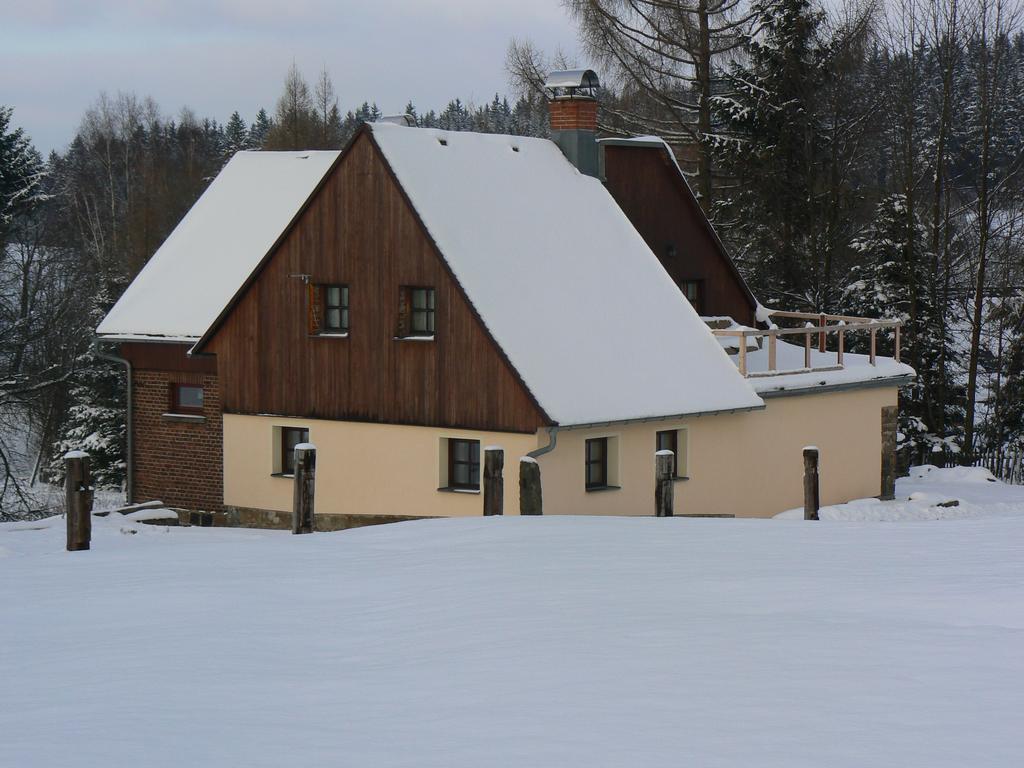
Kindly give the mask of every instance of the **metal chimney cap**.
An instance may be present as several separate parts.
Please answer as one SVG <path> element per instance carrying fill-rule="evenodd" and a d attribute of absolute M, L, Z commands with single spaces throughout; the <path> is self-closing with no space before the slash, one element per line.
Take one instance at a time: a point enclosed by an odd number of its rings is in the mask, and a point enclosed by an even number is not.
<path fill-rule="evenodd" d="M 553 98 L 572 98 L 577 97 L 596 98 L 596 92 L 600 85 L 599 79 L 596 73 L 590 69 L 578 69 L 576 70 L 554 71 L 549 74 L 545 83 L 544 88 L 550 93 Z"/>
<path fill-rule="evenodd" d="M 396 115 L 388 115 L 380 118 L 375 122 L 382 123 L 388 123 L 408 127 L 416 127 L 415 121 L 410 114 L 398 114 Z"/>

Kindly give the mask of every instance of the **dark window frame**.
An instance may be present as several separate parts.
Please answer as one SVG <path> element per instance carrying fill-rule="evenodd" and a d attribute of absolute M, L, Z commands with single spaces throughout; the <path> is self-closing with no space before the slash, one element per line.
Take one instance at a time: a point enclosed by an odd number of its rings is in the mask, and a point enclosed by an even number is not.
<path fill-rule="evenodd" d="M 411 285 L 403 285 L 400 290 L 399 313 L 399 331 L 398 338 L 433 338 L 436 334 L 437 298 L 437 291 L 433 286 Z M 424 292 L 424 307 L 416 308 L 416 292 Z M 423 322 L 417 322 L 417 318 L 421 318 Z"/>
<path fill-rule="evenodd" d="M 673 451 L 674 456 L 674 479 L 687 479 L 685 475 L 680 473 L 679 438 L 681 429 L 672 429 L 670 430 L 660 430 L 656 432 L 656 451 L 665 450 L 662 444 L 662 436 L 666 436 L 671 435 L 671 446 L 666 448 Z"/>
<path fill-rule="evenodd" d="M 287 477 L 293 477 L 295 469 L 294 460 L 294 446 L 309 441 L 309 429 L 305 427 L 280 427 L 280 441 L 279 445 L 280 457 L 280 470 L 279 475 Z M 288 448 L 289 441 L 288 434 L 296 432 L 300 434 L 300 439 L 293 443 L 291 449 Z"/>
<path fill-rule="evenodd" d="M 197 384 L 184 382 L 171 382 L 169 390 L 169 413 L 175 414 L 199 416 L 203 415 L 205 402 L 205 393 L 204 388 L 201 384 Z M 200 399 L 203 404 L 199 406 L 182 405 L 180 395 L 182 389 L 197 389 L 200 393 Z"/>
<path fill-rule="evenodd" d="M 446 487 L 451 489 L 480 491 L 480 441 L 466 438 L 447 438 L 447 444 L 448 452 L 447 483 Z M 470 479 L 469 483 L 461 483 L 456 480 L 456 465 L 467 465 Z M 464 461 L 456 459 L 456 445 L 462 443 L 467 444 L 469 459 Z M 477 479 L 475 484 L 471 481 L 474 474 L 474 466 Z M 474 462 L 474 445 L 476 449 L 476 457 Z"/>
<path fill-rule="evenodd" d="M 346 334 L 350 332 L 350 304 L 349 285 L 344 283 L 323 283 L 318 285 L 321 296 L 323 318 L 320 327 L 320 334 Z M 331 310 L 338 310 L 339 318 L 339 325 L 333 327 L 328 320 Z M 330 289 L 338 289 L 339 296 L 337 304 L 331 304 L 329 300 Z"/>
<path fill-rule="evenodd" d="M 679 287 L 684 296 L 692 305 L 699 315 L 705 315 L 704 296 L 704 279 L 685 279 L 679 281 Z M 695 298 L 691 300 L 687 292 L 687 286 L 693 286 L 695 289 Z"/>
<path fill-rule="evenodd" d="M 609 488 L 608 467 L 608 453 L 609 437 L 599 437 L 587 439 L 585 443 L 585 489 L 590 490 Z M 591 466 L 600 466 L 600 482 L 591 482 Z M 602 445 L 601 456 L 596 459 L 592 457 L 592 447 L 598 444 Z"/>

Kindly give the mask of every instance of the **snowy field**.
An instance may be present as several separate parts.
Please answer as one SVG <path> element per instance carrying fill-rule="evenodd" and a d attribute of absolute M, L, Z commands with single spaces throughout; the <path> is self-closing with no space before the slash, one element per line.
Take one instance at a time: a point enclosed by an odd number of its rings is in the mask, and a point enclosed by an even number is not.
<path fill-rule="evenodd" d="M 970 519 L 907 522 L 546 517 L 433 520 L 298 537 L 279 532 L 146 526 L 122 517 L 96 518 L 92 552 L 65 553 L 61 520 L 0 525 L 0 766 L 168 766 L 433 766 L 455 768 L 570 766 L 922 767 L 1021 765 L 1024 737 L 1024 490 L 942 473 L 900 483 L 898 509 L 913 492 L 972 506 Z"/>

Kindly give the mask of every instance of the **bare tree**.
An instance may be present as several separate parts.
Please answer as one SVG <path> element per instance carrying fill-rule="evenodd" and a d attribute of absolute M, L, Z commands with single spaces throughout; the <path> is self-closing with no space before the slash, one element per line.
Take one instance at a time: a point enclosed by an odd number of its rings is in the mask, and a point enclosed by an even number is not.
<path fill-rule="evenodd" d="M 710 206 L 713 192 L 712 159 L 706 143 L 713 133 L 711 100 L 715 85 L 715 71 L 746 41 L 757 14 L 751 4 L 740 0 L 565 0 L 565 5 L 576 22 L 586 52 L 618 79 L 624 91 L 636 91 L 643 99 L 626 99 L 614 105 L 605 104 L 605 111 L 618 122 L 619 131 L 657 133 L 673 144 L 688 144 L 697 148 L 697 187 L 703 207 Z"/>
<path fill-rule="evenodd" d="M 977 235 L 974 276 L 964 433 L 964 456 L 968 461 L 974 456 L 975 424 L 978 390 L 978 375 L 991 243 L 993 235 L 994 214 L 1000 203 L 1000 197 L 1009 191 L 1009 181 L 1020 169 L 1020 159 L 1011 167 L 996 164 L 997 116 L 1005 108 L 1003 83 L 1009 35 L 1019 28 L 1021 6 L 999 0 L 975 0 L 971 31 L 975 90 L 973 127 L 978 151 L 975 197 L 972 211 Z M 997 171 L 1003 172 L 997 179 Z"/>

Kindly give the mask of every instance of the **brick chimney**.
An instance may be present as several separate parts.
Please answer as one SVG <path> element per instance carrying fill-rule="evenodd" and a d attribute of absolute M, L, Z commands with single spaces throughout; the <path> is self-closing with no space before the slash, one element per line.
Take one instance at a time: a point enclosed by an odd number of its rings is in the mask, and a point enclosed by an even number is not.
<path fill-rule="evenodd" d="M 548 77 L 545 87 L 549 100 L 549 108 L 551 137 L 569 161 L 583 173 L 597 178 L 601 176 L 600 161 L 597 140 L 597 104 L 596 95 L 599 84 L 597 75 L 591 70 L 553 71 Z"/>

